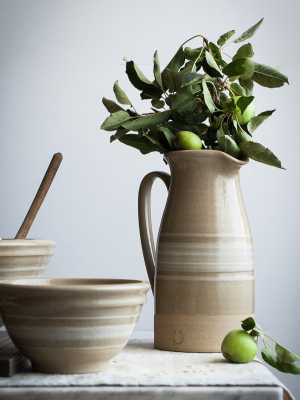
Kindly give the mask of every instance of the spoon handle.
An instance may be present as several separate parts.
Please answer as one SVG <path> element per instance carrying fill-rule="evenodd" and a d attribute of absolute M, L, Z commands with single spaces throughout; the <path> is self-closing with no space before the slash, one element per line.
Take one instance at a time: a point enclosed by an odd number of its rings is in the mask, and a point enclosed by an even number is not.
<path fill-rule="evenodd" d="M 16 239 L 25 239 L 38 212 L 45 198 L 54 178 L 63 158 L 61 153 L 56 153 L 53 157 L 46 172 L 38 190 L 29 210 L 15 238 Z"/>

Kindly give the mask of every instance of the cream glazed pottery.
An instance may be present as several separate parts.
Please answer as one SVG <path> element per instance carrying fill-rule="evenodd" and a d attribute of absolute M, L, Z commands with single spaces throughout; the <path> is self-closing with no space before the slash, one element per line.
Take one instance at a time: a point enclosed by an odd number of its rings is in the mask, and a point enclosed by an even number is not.
<path fill-rule="evenodd" d="M 53 240 L 37 239 L 2 239 L 0 242 L 0 280 L 7 280 L 27 278 L 38 278 L 42 277 L 51 258 L 54 253 L 56 244 Z M 0 326 L 3 325 L 1 318 L 0 319 Z"/>
<path fill-rule="evenodd" d="M 44 274 L 46 268 L 54 252 L 56 244 L 54 241 L 42 239 L 4 239 L 0 241 L 0 280 L 13 279 L 18 279 L 40 277 Z"/>
<path fill-rule="evenodd" d="M 0 308 L 5 326 L 12 340 L 21 353 L 31 360 L 34 371 L 45 373 L 71 374 L 99 372 L 107 369 L 109 360 L 121 351 L 128 341 L 138 320 L 142 306 L 146 301 L 146 294 L 150 287 L 150 283 L 131 280 L 105 279 L 24 279 L 23 280 L 0 281 L 0 291 L 1 295 Z"/>
<path fill-rule="evenodd" d="M 171 176 L 163 172 L 153 172 L 145 176 L 141 184 L 139 194 L 139 219 L 141 239 L 145 262 L 155 299 L 154 336 L 154 346 L 158 349 L 189 352 L 220 352 L 222 340 L 229 331 L 241 327 L 241 320 L 254 315 L 254 282 L 252 237 L 240 187 L 239 170 L 248 160 L 238 160 L 222 152 L 214 150 L 170 151 L 164 156 L 170 166 Z M 152 184 L 156 178 L 161 178 L 169 190 L 168 198 L 159 232 L 156 251 L 152 233 L 150 208 Z"/>

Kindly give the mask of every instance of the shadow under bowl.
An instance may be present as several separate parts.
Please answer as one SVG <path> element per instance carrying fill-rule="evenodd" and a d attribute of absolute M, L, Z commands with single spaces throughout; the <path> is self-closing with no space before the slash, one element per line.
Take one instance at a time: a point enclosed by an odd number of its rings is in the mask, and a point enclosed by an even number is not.
<path fill-rule="evenodd" d="M 127 343 L 134 329 L 139 317 L 142 306 L 146 301 L 146 294 L 150 287 L 149 283 L 134 280 L 102 279 L 21 279 L 21 280 L 0 281 L 0 289 L 1 297 L 0 308 L 3 320 L 9 335 L 16 346 L 25 356 L 31 360 L 34 372 L 61 374 L 92 373 L 107 370 L 109 360 L 121 351 Z"/>

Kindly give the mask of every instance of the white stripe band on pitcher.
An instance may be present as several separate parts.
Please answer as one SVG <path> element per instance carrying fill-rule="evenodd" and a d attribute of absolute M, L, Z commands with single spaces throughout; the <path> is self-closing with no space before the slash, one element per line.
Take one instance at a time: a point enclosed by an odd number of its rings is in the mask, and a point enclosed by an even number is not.
<path fill-rule="evenodd" d="M 201 272 L 214 272 L 249 271 L 253 271 L 253 262 L 245 263 L 223 263 L 217 262 L 213 263 L 181 262 L 176 262 L 158 261 L 158 270 L 161 269 L 167 271 L 172 271 Z"/>
<path fill-rule="evenodd" d="M 161 231 L 160 236 L 168 237 L 166 236 L 181 237 L 193 237 L 202 238 L 200 237 L 207 238 L 211 237 L 224 238 L 250 238 L 252 237 L 251 234 L 234 234 L 230 233 L 226 234 L 227 233 L 215 234 L 203 233 L 199 234 L 193 233 L 166 233 L 162 232 Z"/>
<path fill-rule="evenodd" d="M 193 280 L 200 281 L 250 281 L 254 280 L 254 276 L 247 276 L 219 277 L 209 277 L 189 276 L 184 276 L 180 275 L 176 276 L 164 275 L 157 275 L 157 279 L 162 280 L 175 280 L 179 281 L 183 280 L 187 281 L 188 280 L 195 281 Z"/>

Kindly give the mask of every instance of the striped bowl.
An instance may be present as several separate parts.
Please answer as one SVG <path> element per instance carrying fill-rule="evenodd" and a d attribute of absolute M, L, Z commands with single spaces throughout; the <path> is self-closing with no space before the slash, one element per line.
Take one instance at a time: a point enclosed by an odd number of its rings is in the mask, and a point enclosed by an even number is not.
<path fill-rule="evenodd" d="M 0 280 L 15 279 L 38 278 L 42 277 L 49 262 L 54 252 L 56 244 L 54 241 L 42 239 L 4 239 L 0 241 Z"/>
<path fill-rule="evenodd" d="M 4 239 L 0 241 L 0 280 L 22 279 L 29 278 L 40 278 L 42 277 L 49 262 L 54 252 L 56 244 L 54 241 L 42 239 Z M 3 324 L 1 318 L 0 319 L 0 328 Z"/>
<path fill-rule="evenodd" d="M 106 279 L 26 279 L 22 280 L 0 281 L 0 288 L 1 297 L 0 308 L 3 320 L 7 330 L 12 340 L 21 353 L 31 360 L 34 372 L 67 374 L 100 372 L 107 369 L 109 360 L 121 351 L 127 343 L 134 329 L 139 317 L 142 306 L 146 301 L 146 294 L 150 287 L 149 283 L 131 280 Z"/>

